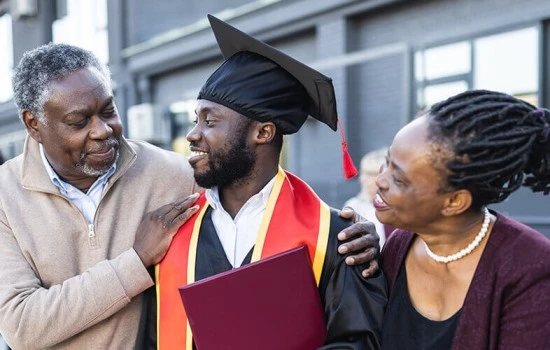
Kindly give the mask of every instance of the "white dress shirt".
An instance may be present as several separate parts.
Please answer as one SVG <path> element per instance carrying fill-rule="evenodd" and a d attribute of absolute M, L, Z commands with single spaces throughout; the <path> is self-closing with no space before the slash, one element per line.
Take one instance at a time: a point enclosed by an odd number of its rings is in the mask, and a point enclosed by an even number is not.
<path fill-rule="evenodd" d="M 255 243 L 269 196 L 273 188 L 275 181 L 275 176 L 262 190 L 250 198 L 239 211 L 233 220 L 221 204 L 217 186 L 206 190 L 206 198 L 213 209 L 212 214 L 212 220 L 217 233 L 223 247 L 228 260 L 234 268 L 241 266 L 244 259 L 255 244 Z"/>
<path fill-rule="evenodd" d="M 99 203 L 108 180 L 115 171 L 116 169 L 116 163 L 113 164 L 106 173 L 98 178 L 92 185 L 86 193 L 84 193 L 77 188 L 61 179 L 49 163 L 45 155 L 42 145 L 40 145 L 40 152 L 44 165 L 49 176 L 54 185 L 60 190 L 61 194 L 71 201 L 82 213 L 86 219 L 89 225 L 93 224 L 93 220 Z"/>

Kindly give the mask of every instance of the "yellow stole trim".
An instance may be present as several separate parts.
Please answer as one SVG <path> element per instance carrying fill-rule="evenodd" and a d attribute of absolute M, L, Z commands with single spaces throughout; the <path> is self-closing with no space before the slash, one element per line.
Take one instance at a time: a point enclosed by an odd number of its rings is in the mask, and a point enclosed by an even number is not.
<path fill-rule="evenodd" d="M 316 281 L 317 285 L 319 285 L 322 271 L 324 264 L 328 242 L 329 233 L 330 229 L 330 209 L 327 204 L 321 201 L 320 210 L 320 218 L 319 233 L 314 257 L 312 266 Z"/>
<path fill-rule="evenodd" d="M 157 345 L 157 349 L 160 349 L 160 327 L 159 316 L 161 311 L 160 310 L 161 295 L 160 292 L 160 280 L 159 276 L 160 268 L 160 264 L 156 264 L 155 267 L 155 278 L 156 300 L 156 318 L 157 316 L 156 325 L 156 333 L 157 337 L 156 341 Z"/>
<path fill-rule="evenodd" d="M 260 259 L 263 249 L 269 225 L 271 221 L 272 215 L 283 184 L 285 179 L 285 174 L 281 167 L 279 167 L 272 190 L 268 198 L 266 207 L 260 226 L 257 238 L 256 239 L 251 261 L 252 262 L 258 261 Z"/>
<path fill-rule="evenodd" d="M 198 241 L 199 234 L 202 221 L 205 214 L 209 206 L 208 202 L 201 208 L 201 209 L 196 220 L 195 221 L 190 243 L 188 258 L 187 283 L 188 284 L 195 282 L 195 274 L 196 256 Z M 191 327 L 188 319 L 186 319 L 187 334 L 186 341 L 186 350 L 192 350 L 192 343 L 193 345 Z"/>

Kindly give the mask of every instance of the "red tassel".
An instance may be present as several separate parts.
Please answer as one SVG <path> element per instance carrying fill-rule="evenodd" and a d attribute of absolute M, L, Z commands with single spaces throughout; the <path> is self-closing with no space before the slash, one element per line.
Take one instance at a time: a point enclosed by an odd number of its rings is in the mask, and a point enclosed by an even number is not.
<path fill-rule="evenodd" d="M 344 175 L 347 180 L 357 176 L 358 172 L 348 151 L 348 147 L 345 138 L 342 125 L 338 118 L 338 123 L 341 134 L 341 139 L 342 139 L 341 143 L 343 156 L 343 163 Z"/>

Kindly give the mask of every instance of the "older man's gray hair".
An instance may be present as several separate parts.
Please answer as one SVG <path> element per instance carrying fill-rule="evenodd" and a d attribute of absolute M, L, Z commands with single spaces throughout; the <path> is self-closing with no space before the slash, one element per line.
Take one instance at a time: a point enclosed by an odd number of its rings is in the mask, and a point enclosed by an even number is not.
<path fill-rule="evenodd" d="M 28 110 L 38 117 L 39 121 L 43 124 L 48 124 L 44 114 L 44 105 L 51 95 L 50 82 L 54 80 L 58 80 L 72 73 L 77 70 L 88 67 L 96 67 L 105 78 L 108 84 L 111 84 L 110 73 L 107 66 L 99 61 L 97 57 L 90 51 L 77 47 L 71 45 L 50 43 L 36 48 L 25 53 L 15 69 L 13 77 L 14 101 L 19 110 L 20 119 L 22 116 L 22 111 Z"/>

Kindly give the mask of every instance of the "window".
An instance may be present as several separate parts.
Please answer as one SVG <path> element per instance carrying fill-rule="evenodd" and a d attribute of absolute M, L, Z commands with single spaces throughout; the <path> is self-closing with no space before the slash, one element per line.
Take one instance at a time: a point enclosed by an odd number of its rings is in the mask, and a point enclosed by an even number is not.
<path fill-rule="evenodd" d="M 108 43 L 107 16 L 107 0 L 57 0 L 57 20 L 52 23 L 53 41 L 57 43 L 65 43 L 70 44 L 84 48 L 94 52 L 103 63 L 108 63 L 109 59 Z"/>
<path fill-rule="evenodd" d="M 453 44 L 434 48 L 418 53 L 419 57 L 418 63 L 422 65 L 421 76 L 428 80 L 469 73 L 471 69 L 470 58 L 471 51 L 469 42 L 461 42 Z"/>
<path fill-rule="evenodd" d="M 0 103 L 9 101 L 13 95 L 12 83 L 13 65 L 13 55 L 12 32 L 12 24 L 11 17 L 9 14 L 5 14 L 0 17 L 0 52 L 2 52 L 2 59 L 0 59 Z"/>
<path fill-rule="evenodd" d="M 502 91 L 517 96 L 529 96 L 531 101 L 537 98 L 538 88 L 538 33 L 536 28 L 528 28 L 523 30 L 481 38 L 473 42 L 476 54 L 474 58 L 475 71 L 474 78 L 474 87 L 479 88 Z"/>
<path fill-rule="evenodd" d="M 539 63 L 538 30 L 534 26 L 524 29 L 477 38 L 470 40 L 431 48 L 415 52 L 415 80 L 417 92 L 416 100 L 418 109 L 426 108 L 439 101 L 458 93 L 471 89 L 486 89 L 500 91 L 514 95 L 536 105 L 538 101 L 538 85 Z"/>
<path fill-rule="evenodd" d="M 424 106 L 430 106 L 449 97 L 457 94 L 464 91 L 468 90 L 468 85 L 466 81 L 458 81 L 454 82 L 444 83 L 426 86 L 424 90 Z"/>

